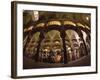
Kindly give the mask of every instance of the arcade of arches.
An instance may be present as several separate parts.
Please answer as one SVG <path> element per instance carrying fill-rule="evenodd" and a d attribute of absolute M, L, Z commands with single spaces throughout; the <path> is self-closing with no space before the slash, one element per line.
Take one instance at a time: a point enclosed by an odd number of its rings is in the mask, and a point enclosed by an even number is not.
<path fill-rule="evenodd" d="M 25 10 L 23 13 L 23 22 L 24 20 L 23 26 L 24 24 L 23 31 L 23 63 L 24 61 L 23 67 L 24 69 L 29 68 L 41 68 L 50 67 L 73 66 L 89 66 L 90 64 L 90 47 L 91 49 L 90 43 L 91 39 L 90 32 L 91 29 L 90 24 L 90 18 L 91 18 L 90 14 L 80 13 L 71 13 L 55 12 L 37 11 L 29 11 Z"/>

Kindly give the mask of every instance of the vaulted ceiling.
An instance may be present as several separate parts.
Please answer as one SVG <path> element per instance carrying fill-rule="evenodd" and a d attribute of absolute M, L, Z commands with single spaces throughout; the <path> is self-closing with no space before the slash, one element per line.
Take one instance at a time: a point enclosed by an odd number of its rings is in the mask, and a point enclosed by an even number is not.
<path fill-rule="evenodd" d="M 28 25 L 34 25 L 34 23 L 38 23 L 44 21 L 45 22 L 49 20 L 54 20 L 52 19 L 57 20 L 68 20 L 76 22 L 81 22 L 79 23 L 85 24 L 89 26 L 90 26 L 91 22 L 90 24 L 91 20 L 91 14 L 83 13 L 73 13 L 69 12 L 71 13 L 67 12 L 55 12 L 41 11 L 33 11 L 25 10 L 23 13 L 23 19 L 24 23 L 23 21 L 24 25 L 24 29 L 26 27 L 28 27 Z"/>

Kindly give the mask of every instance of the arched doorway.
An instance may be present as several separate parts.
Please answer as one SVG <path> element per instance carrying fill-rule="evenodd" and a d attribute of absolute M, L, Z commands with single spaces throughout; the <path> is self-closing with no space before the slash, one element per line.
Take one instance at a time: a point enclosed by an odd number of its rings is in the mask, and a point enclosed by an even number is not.
<path fill-rule="evenodd" d="M 57 30 L 51 30 L 47 32 L 43 35 L 45 36 L 40 45 L 39 54 L 39 60 L 43 62 L 53 63 L 62 62 L 63 54 L 63 47 L 62 40 L 60 36 L 60 32 Z"/>
<path fill-rule="evenodd" d="M 24 55 L 30 58 L 32 58 L 37 52 L 37 47 L 39 39 L 40 32 L 37 32 L 32 35 L 31 36 L 31 37 L 28 43 L 26 43 L 25 52 L 24 54 L 26 54 Z"/>

